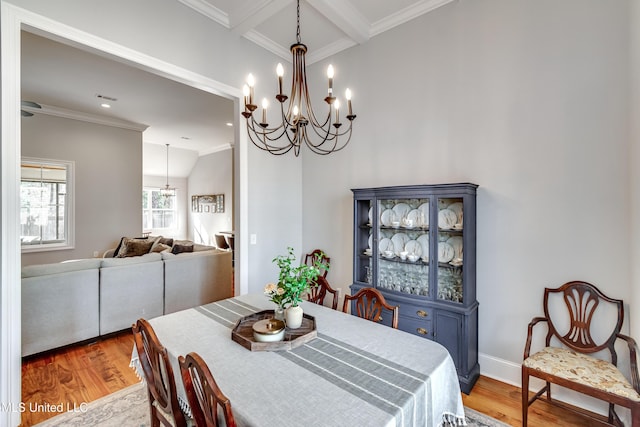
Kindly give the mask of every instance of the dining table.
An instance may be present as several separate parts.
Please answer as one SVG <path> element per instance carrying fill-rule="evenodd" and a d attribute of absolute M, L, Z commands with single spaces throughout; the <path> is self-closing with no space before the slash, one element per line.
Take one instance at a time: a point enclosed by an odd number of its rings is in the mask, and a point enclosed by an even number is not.
<path fill-rule="evenodd" d="M 257 351 L 232 340 L 232 330 L 243 317 L 276 307 L 262 292 L 238 296 L 154 318 L 149 320 L 158 338 L 167 350 L 176 381 L 177 394 L 182 407 L 189 415 L 189 409 L 180 374 L 178 357 L 194 351 L 204 359 L 218 385 L 231 402 L 235 419 L 239 426 L 343 426 L 356 427 L 464 425 L 464 409 L 455 366 L 447 350 L 436 342 L 323 306 L 308 302 L 301 303 L 306 315 L 315 318 L 316 337 L 292 349 Z M 143 378 L 135 346 L 130 364 Z"/>

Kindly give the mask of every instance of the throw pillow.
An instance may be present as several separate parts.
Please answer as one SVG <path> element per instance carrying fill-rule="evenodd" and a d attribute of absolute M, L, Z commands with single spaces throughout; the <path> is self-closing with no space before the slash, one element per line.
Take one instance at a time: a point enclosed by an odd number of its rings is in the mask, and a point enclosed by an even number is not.
<path fill-rule="evenodd" d="M 120 252 L 121 247 L 122 249 L 123 241 L 128 238 L 126 237 L 122 237 L 115 250 L 113 254 L 113 257 L 124 257 L 122 256 L 118 256 Z M 141 240 L 147 240 L 150 238 L 146 237 L 136 237 L 132 239 Z"/>
<path fill-rule="evenodd" d="M 193 244 L 188 245 L 178 244 L 174 244 L 171 251 L 172 254 L 177 254 L 189 252 L 193 252 Z"/>
<path fill-rule="evenodd" d="M 127 238 L 123 238 L 119 249 L 115 257 L 120 258 L 136 256 L 140 256 L 148 253 L 155 242 L 156 241 L 145 239 Z"/>
<path fill-rule="evenodd" d="M 174 239 L 172 238 L 165 238 L 161 236 L 159 242 L 170 247 L 173 245 L 174 241 Z"/>
<path fill-rule="evenodd" d="M 151 252 L 162 252 L 166 250 L 170 250 L 171 248 L 170 246 L 159 242 L 158 242 L 154 244 L 150 251 Z"/>

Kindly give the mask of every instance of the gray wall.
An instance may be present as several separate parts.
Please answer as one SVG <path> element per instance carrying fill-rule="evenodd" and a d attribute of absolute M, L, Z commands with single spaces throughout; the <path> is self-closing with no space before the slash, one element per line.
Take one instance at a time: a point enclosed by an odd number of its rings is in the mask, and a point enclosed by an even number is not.
<path fill-rule="evenodd" d="M 477 261 L 481 365 L 481 372 L 519 384 L 519 369 L 529 320 L 542 312 L 543 287 L 556 287 L 574 278 L 592 282 L 608 295 L 625 300 L 632 307 L 632 289 L 640 287 L 640 276 L 630 274 L 640 254 L 632 251 L 631 230 L 637 229 L 640 217 L 631 214 L 631 203 L 638 204 L 638 191 L 630 189 L 631 169 L 640 167 L 637 156 L 630 161 L 629 124 L 629 2 L 604 2 L 596 0 L 546 0 L 524 1 L 486 0 L 454 2 L 315 66 L 312 81 L 321 81 L 320 73 L 330 61 L 336 66 L 335 85 L 349 85 L 354 93 L 353 101 L 357 116 L 353 140 L 344 151 L 327 157 L 303 155 L 303 242 L 305 248 L 321 247 L 333 258 L 329 279 L 333 286 L 347 288 L 352 276 L 352 205 L 350 187 L 473 181 L 479 185 Z"/>
<path fill-rule="evenodd" d="M 232 219 L 233 207 L 233 150 L 229 149 L 199 157 L 189 176 L 188 183 L 189 193 L 188 197 L 189 203 L 192 195 L 224 194 L 225 200 L 225 213 L 193 213 L 189 207 L 188 214 L 189 221 L 188 232 L 189 238 L 199 243 L 210 245 L 215 245 L 214 235 L 221 231 L 233 231 L 233 223 Z"/>
<path fill-rule="evenodd" d="M 37 114 L 32 117 L 22 119 L 22 156 L 75 161 L 75 248 L 70 250 L 27 253 L 22 255 L 22 265 L 57 262 L 72 259 L 92 257 L 95 250 L 101 253 L 117 244 L 117 237 L 141 234 L 142 144 L 142 133 L 70 119 Z"/>
<path fill-rule="evenodd" d="M 640 216 L 640 166 L 640 121 L 637 117 L 640 117 L 640 25 L 640 1 L 631 1 L 630 25 L 631 89 L 631 107 L 628 113 L 632 119 L 630 124 L 631 136 L 629 143 L 630 147 L 629 166 L 631 173 L 630 179 L 631 189 L 631 206 L 630 215 L 632 219 L 629 232 L 630 240 L 629 250 L 631 254 L 631 260 L 637 260 L 640 253 L 640 225 L 637 220 Z M 640 262 L 631 262 L 631 280 L 630 284 L 632 291 L 631 305 L 637 308 L 640 304 Z M 630 314 L 631 322 L 631 332 L 637 339 L 640 332 L 640 309 L 635 308 Z"/>

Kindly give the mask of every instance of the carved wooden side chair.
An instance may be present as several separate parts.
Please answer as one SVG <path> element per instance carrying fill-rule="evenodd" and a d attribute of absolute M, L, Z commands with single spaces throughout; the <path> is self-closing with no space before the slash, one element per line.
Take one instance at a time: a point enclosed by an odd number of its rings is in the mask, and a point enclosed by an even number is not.
<path fill-rule="evenodd" d="M 379 323 L 382 319 L 383 308 L 392 312 L 392 319 L 391 326 L 396 329 L 398 328 L 398 323 L 399 307 L 388 304 L 381 293 L 375 288 L 366 287 L 361 289 L 355 295 L 345 295 L 343 306 L 343 312 L 347 313 L 350 302 L 355 300 L 356 316 Z"/>
<path fill-rule="evenodd" d="M 324 264 L 329 265 L 330 263 L 330 258 L 323 251 L 319 249 L 315 249 L 310 253 L 306 254 L 304 264 L 311 266 L 315 264 L 316 260 L 318 260 Z M 328 271 L 327 269 L 321 269 L 321 276 L 326 278 Z"/>
<path fill-rule="evenodd" d="M 139 319 L 132 327 L 135 344 L 147 386 L 150 407 L 151 425 L 155 427 L 162 425 L 170 427 L 186 427 L 189 421 L 184 415 L 179 405 L 177 397 L 175 379 L 166 348 L 159 341 L 151 325 L 144 319 Z"/>
<path fill-rule="evenodd" d="M 220 424 L 218 418 L 218 408 L 220 408 L 226 427 L 236 427 L 236 423 L 234 417 L 230 401 L 222 392 L 215 381 L 205 361 L 196 352 L 192 352 L 184 356 L 179 356 L 179 361 L 183 383 L 196 427 L 216 427 Z"/>
<path fill-rule="evenodd" d="M 570 406 L 551 398 L 551 383 L 609 402 L 608 421 L 610 425 L 623 426 L 622 422 L 614 410 L 615 404 L 631 409 L 632 427 L 640 427 L 640 379 L 637 366 L 637 344 L 632 338 L 620 333 L 624 317 L 623 301 L 607 297 L 593 285 L 579 281 L 572 281 L 555 289 L 545 288 L 543 303 L 545 317 L 536 317 L 529 323 L 522 367 L 522 413 L 523 427 L 527 426 L 528 407 L 537 399 L 546 397 L 546 402 L 592 417 L 591 412 Z M 619 338 L 627 344 L 630 360 L 631 384 L 617 367 L 618 357 L 614 344 Z M 544 348 L 532 355 L 531 348 L 534 326 L 543 323 L 548 325 Z M 538 377 L 547 384 L 529 399 L 529 376 Z M 566 311 L 561 318 L 556 308 L 562 305 L 562 298 Z M 593 336 L 608 335 L 597 344 L 594 340 Z M 605 324 L 613 326 L 611 332 L 602 333 Z M 604 321 L 606 313 L 613 317 L 609 323 Z M 610 360 L 598 359 L 603 352 Z M 560 303 L 553 306 L 552 300 Z"/>
<path fill-rule="evenodd" d="M 313 285 L 309 287 L 309 291 L 307 294 L 307 300 L 320 305 L 324 305 L 324 300 L 328 293 L 333 295 L 331 308 L 337 311 L 338 304 L 338 300 L 339 296 L 338 291 L 332 288 L 324 276 L 319 276 Z"/>

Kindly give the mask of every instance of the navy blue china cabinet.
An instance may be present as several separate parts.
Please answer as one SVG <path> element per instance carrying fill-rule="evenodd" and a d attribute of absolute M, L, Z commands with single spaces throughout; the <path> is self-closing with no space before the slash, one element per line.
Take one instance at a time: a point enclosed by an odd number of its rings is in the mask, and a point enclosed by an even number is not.
<path fill-rule="evenodd" d="M 447 348 L 456 366 L 462 391 L 469 394 L 479 375 L 478 352 L 478 303 L 476 299 L 476 193 L 477 185 L 469 183 L 453 184 L 419 185 L 354 189 L 354 266 L 353 283 L 350 288 L 352 294 L 364 287 L 375 287 L 383 294 L 388 303 L 399 306 L 399 329 L 437 342 Z M 379 322 L 390 325 L 391 315 L 383 315 Z"/>

